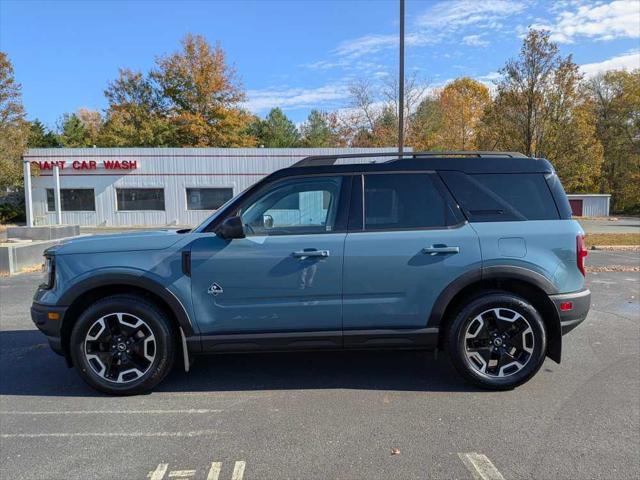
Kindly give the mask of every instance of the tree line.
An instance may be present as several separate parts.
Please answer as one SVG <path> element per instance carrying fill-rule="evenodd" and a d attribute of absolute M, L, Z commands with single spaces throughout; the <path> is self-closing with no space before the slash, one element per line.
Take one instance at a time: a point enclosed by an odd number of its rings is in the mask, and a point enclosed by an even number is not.
<path fill-rule="evenodd" d="M 122 69 L 104 92 L 108 105 L 103 113 L 84 109 L 63 115 L 54 130 L 46 128 L 39 120 L 27 121 L 9 58 L 0 51 L 0 187 L 5 189 L 21 183 L 20 157 L 26 147 L 389 147 L 398 144 L 398 82 L 390 77 L 380 85 L 362 79 L 349 85 L 349 105 L 332 113 L 313 109 L 304 123 L 297 127 L 280 108 L 274 108 L 262 119 L 243 108 L 247 94 L 219 44 L 212 47 L 201 35 L 186 35 L 178 52 L 158 58 L 150 72 Z M 414 75 L 407 78 L 405 86 L 405 144 L 416 150 L 491 150 L 514 151 L 551 160 L 569 193 L 611 193 L 614 212 L 640 213 L 640 71 L 610 71 L 586 80 L 570 56 L 562 56 L 546 31 L 529 30 L 518 56 L 505 62 L 492 89 L 469 77 L 457 78 L 441 88 L 432 88 Z"/>

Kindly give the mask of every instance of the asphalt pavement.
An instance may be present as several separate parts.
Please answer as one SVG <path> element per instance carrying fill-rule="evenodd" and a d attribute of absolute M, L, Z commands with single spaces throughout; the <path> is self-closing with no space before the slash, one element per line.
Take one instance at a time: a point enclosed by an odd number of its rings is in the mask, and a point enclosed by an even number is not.
<path fill-rule="evenodd" d="M 26 274 L 0 279 L 0 479 L 170 479 L 185 478 L 214 480 L 269 479 L 500 479 L 640 479 L 640 272 L 607 272 L 589 274 L 588 283 L 593 292 L 592 309 L 585 323 L 565 337 L 562 365 L 548 360 L 535 378 L 512 392 L 487 392 L 469 386 L 455 372 L 445 356 L 422 352 L 364 352 L 231 355 L 199 358 L 188 375 L 176 369 L 152 394 L 126 398 L 108 397 L 92 391 L 48 346 L 29 318 L 28 309 L 40 275 Z M 639 265 L 638 253 L 589 252 L 592 265 L 619 264 Z"/>

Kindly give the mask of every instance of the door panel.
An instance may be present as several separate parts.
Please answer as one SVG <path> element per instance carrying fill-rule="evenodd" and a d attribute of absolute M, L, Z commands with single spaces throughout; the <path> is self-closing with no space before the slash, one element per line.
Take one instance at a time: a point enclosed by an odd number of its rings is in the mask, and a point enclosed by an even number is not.
<path fill-rule="evenodd" d="M 375 329 L 425 328 L 434 302 L 445 287 L 456 278 L 466 272 L 481 267 L 481 257 L 477 235 L 467 223 L 458 228 L 431 230 L 364 232 L 348 234 L 345 245 L 343 324 L 344 330 Z M 423 252 L 423 248 L 438 247 L 458 247 L 459 253 Z"/>
<path fill-rule="evenodd" d="M 343 313 L 344 342 L 346 346 L 352 337 L 346 331 L 361 330 L 425 329 L 435 301 L 443 290 L 456 278 L 468 271 L 481 268 L 481 257 L 479 243 L 476 233 L 466 222 L 437 175 L 426 173 L 365 174 L 361 182 L 354 182 L 354 199 L 360 195 L 361 201 L 351 202 L 357 206 L 349 222 L 350 231 L 345 243 Z"/>
<path fill-rule="evenodd" d="M 244 202 L 237 213 L 241 218 L 246 238 L 226 240 L 214 234 L 205 234 L 192 244 L 192 297 L 200 330 L 205 335 L 238 334 L 260 334 L 298 332 L 332 332 L 341 345 L 342 291 L 342 275 L 346 214 L 340 204 L 340 197 L 348 198 L 351 181 L 340 176 L 290 178 L 267 185 Z"/>
<path fill-rule="evenodd" d="M 192 244 L 192 294 L 198 323 L 203 334 L 264 332 L 280 332 L 326 330 L 341 330 L 342 263 L 345 233 L 291 236 L 260 236 L 228 241 L 211 234 L 207 234 Z M 300 252 L 305 250 L 327 251 L 329 256 L 294 256 L 294 252 Z M 207 293 L 214 282 L 222 292 Z"/>

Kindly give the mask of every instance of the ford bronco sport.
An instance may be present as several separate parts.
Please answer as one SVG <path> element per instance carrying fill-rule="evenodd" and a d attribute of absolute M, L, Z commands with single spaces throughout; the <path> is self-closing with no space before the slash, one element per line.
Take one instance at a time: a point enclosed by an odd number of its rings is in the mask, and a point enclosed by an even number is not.
<path fill-rule="evenodd" d="M 188 372 L 194 354 L 307 349 L 446 349 L 461 376 L 481 387 L 502 390 L 522 385 L 538 371 L 546 356 L 560 363 L 562 336 L 585 319 L 590 305 L 590 293 L 585 286 L 583 229 L 572 219 L 569 202 L 549 161 L 506 152 L 442 152 L 438 153 L 374 154 L 341 156 L 311 157 L 270 175 L 224 205 L 194 230 L 131 233 L 78 238 L 45 251 L 46 279 L 36 292 L 30 315 L 55 352 L 62 354 L 88 384 L 103 392 L 122 395 L 139 393 L 156 387 L 178 360 Z"/>

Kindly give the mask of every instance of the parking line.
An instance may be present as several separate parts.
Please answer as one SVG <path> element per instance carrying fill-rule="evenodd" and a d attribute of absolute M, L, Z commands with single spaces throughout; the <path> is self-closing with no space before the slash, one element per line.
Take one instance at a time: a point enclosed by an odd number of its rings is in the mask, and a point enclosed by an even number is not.
<path fill-rule="evenodd" d="M 475 480 L 505 480 L 503 476 L 485 455 L 473 452 L 469 453 L 458 453 L 458 455 L 472 475 Z"/>
<path fill-rule="evenodd" d="M 162 480 L 168 468 L 168 464 L 164 463 L 163 464 L 159 464 L 157 468 L 148 475 L 149 480 Z"/>
<path fill-rule="evenodd" d="M 6 439 L 11 438 L 45 438 L 49 437 L 60 438 L 87 437 L 193 437 L 217 435 L 225 432 L 214 430 L 201 430 L 199 431 L 177 432 L 101 432 L 53 433 L 12 434 L 0 434 L 0 438 Z"/>
<path fill-rule="evenodd" d="M 246 461 L 236 461 L 234 467 L 231 480 L 242 480 L 243 478 L 244 473 L 246 465 Z"/>
<path fill-rule="evenodd" d="M 222 463 L 220 462 L 212 462 L 210 469 L 207 476 L 207 480 L 218 480 L 222 465 Z"/>
<path fill-rule="evenodd" d="M 225 412 L 224 410 L 218 409 L 184 409 L 180 410 L 88 410 L 66 411 L 0 411 L 0 415 L 27 415 L 31 416 L 36 415 L 89 415 L 112 414 L 157 414 L 161 415 L 168 414 L 196 414 L 219 413 Z"/>

